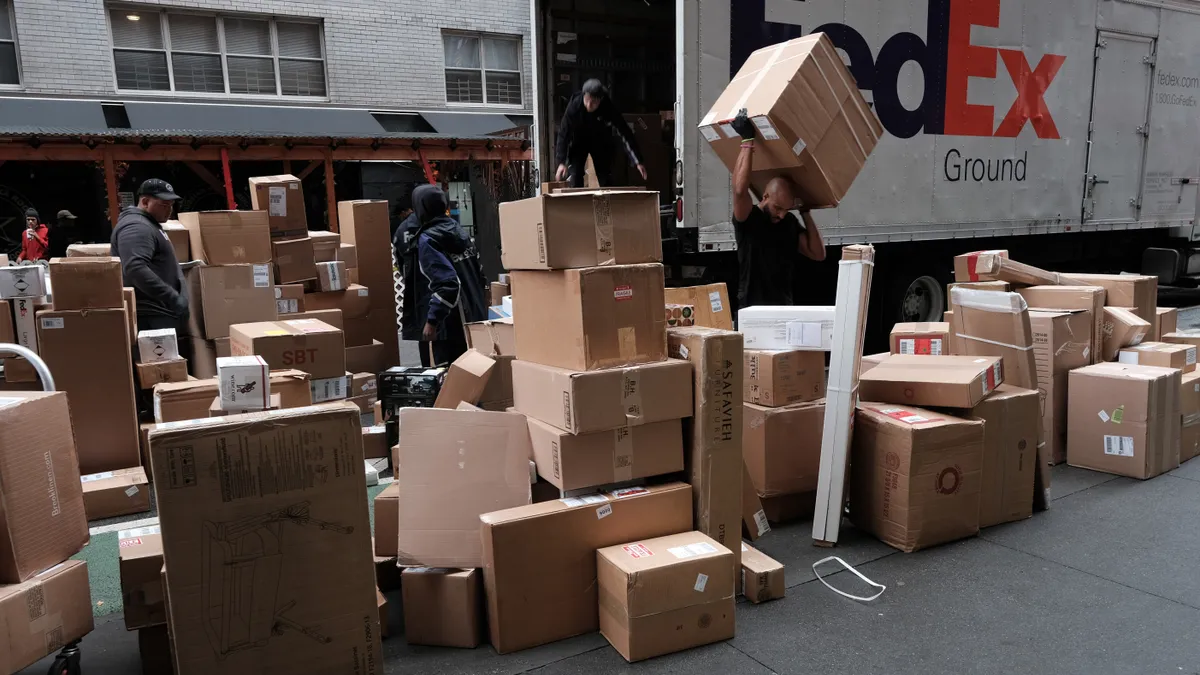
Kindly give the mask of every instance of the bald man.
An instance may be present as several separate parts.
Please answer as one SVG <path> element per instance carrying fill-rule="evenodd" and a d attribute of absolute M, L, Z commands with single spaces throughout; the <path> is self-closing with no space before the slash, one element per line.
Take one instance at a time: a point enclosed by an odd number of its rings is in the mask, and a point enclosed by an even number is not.
<path fill-rule="evenodd" d="M 795 184 L 786 176 L 777 176 L 768 183 L 756 206 L 749 187 L 756 130 L 743 108 L 731 124 L 743 139 L 733 175 L 733 221 L 738 249 L 739 279 L 737 294 L 739 307 L 763 305 L 793 305 L 793 282 L 797 274 L 800 256 L 813 261 L 825 260 L 825 247 L 819 231 L 808 210 L 797 204 Z M 803 225 L 791 211 L 798 208 Z"/>

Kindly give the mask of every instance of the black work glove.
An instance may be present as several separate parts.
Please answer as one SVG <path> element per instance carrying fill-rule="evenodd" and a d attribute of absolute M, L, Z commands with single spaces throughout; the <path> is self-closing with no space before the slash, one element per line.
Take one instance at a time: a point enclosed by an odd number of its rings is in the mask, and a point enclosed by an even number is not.
<path fill-rule="evenodd" d="M 732 128 L 741 136 L 743 140 L 754 140 L 756 131 L 754 125 L 747 116 L 747 111 L 744 107 L 738 113 L 731 123 Z"/>
<path fill-rule="evenodd" d="M 172 309 L 176 317 L 182 320 L 186 320 L 189 317 L 190 311 L 188 300 L 186 295 L 182 293 L 177 293 L 173 300 Z"/>

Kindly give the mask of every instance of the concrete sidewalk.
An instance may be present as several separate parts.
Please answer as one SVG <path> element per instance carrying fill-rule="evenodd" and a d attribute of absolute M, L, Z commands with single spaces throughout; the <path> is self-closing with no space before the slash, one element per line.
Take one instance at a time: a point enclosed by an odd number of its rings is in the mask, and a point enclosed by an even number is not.
<path fill-rule="evenodd" d="M 1026 521 L 989 528 L 980 537 L 914 554 L 903 554 L 851 531 L 833 551 L 812 547 L 808 524 L 777 529 L 759 541 L 761 549 L 787 565 L 788 598 L 762 605 L 738 604 L 737 637 L 730 641 L 629 666 L 597 633 L 501 657 L 486 645 L 473 651 L 409 647 L 398 629 L 384 642 L 385 674 L 595 674 L 628 671 L 688 675 L 699 672 L 754 675 L 776 673 L 959 675 L 966 673 L 1124 674 L 1200 674 L 1200 459 L 1164 476 L 1143 482 L 1062 466 L 1053 469 L 1053 508 Z M 136 634 L 126 632 L 119 614 L 97 618 L 96 630 L 82 642 L 84 674 L 140 673 Z M 889 589 L 876 602 L 865 604 L 841 598 L 815 580 L 810 564 L 832 552 Z M 839 573 L 829 583 L 854 593 L 868 590 L 849 573 Z M 395 627 L 400 624 L 399 594 L 390 596 Z M 48 662 L 23 672 L 42 675 Z"/>

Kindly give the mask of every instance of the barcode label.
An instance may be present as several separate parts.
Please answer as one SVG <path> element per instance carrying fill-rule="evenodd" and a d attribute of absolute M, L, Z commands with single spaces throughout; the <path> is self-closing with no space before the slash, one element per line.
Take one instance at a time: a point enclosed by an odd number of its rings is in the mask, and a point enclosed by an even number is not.
<path fill-rule="evenodd" d="M 271 286 L 271 275 L 270 266 L 265 264 L 257 264 L 253 266 L 253 279 L 255 288 L 265 288 Z"/>
<path fill-rule="evenodd" d="M 759 510 L 754 515 L 754 519 L 758 533 L 758 537 L 763 535 L 771 530 L 768 520 L 763 510 Z"/>
<path fill-rule="evenodd" d="M 286 189 L 281 186 L 271 186 L 269 189 L 269 216 L 276 217 L 287 217 L 286 193 Z"/>
<path fill-rule="evenodd" d="M 932 355 L 939 356 L 943 354 L 942 347 L 942 340 L 939 338 L 903 338 L 899 340 L 899 353 L 903 355 Z"/>
<path fill-rule="evenodd" d="M 1126 457 L 1134 457 L 1134 441 L 1133 437 L 1104 435 L 1104 450 L 1106 455 Z"/>
<path fill-rule="evenodd" d="M 711 310 L 712 312 L 717 313 L 723 311 L 723 305 L 720 293 L 719 291 L 709 292 L 709 298 Z"/>

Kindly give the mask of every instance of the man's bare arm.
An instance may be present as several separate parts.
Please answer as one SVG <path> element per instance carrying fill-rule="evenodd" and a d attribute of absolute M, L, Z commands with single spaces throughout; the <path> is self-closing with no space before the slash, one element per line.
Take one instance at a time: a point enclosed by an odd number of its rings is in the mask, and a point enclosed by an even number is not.
<path fill-rule="evenodd" d="M 750 177 L 754 147 L 754 142 L 750 140 L 742 143 L 740 152 L 737 159 L 733 176 L 733 216 L 736 221 L 743 222 L 749 217 L 753 207 L 753 202 L 750 192 Z"/>
<path fill-rule="evenodd" d="M 801 217 L 805 226 L 805 230 L 799 241 L 799 252 L 806 257 L 815 261 L 823 261 L 826 256 L 825 246 L 817 225 L 808 210 L 802 210 Z"/>

